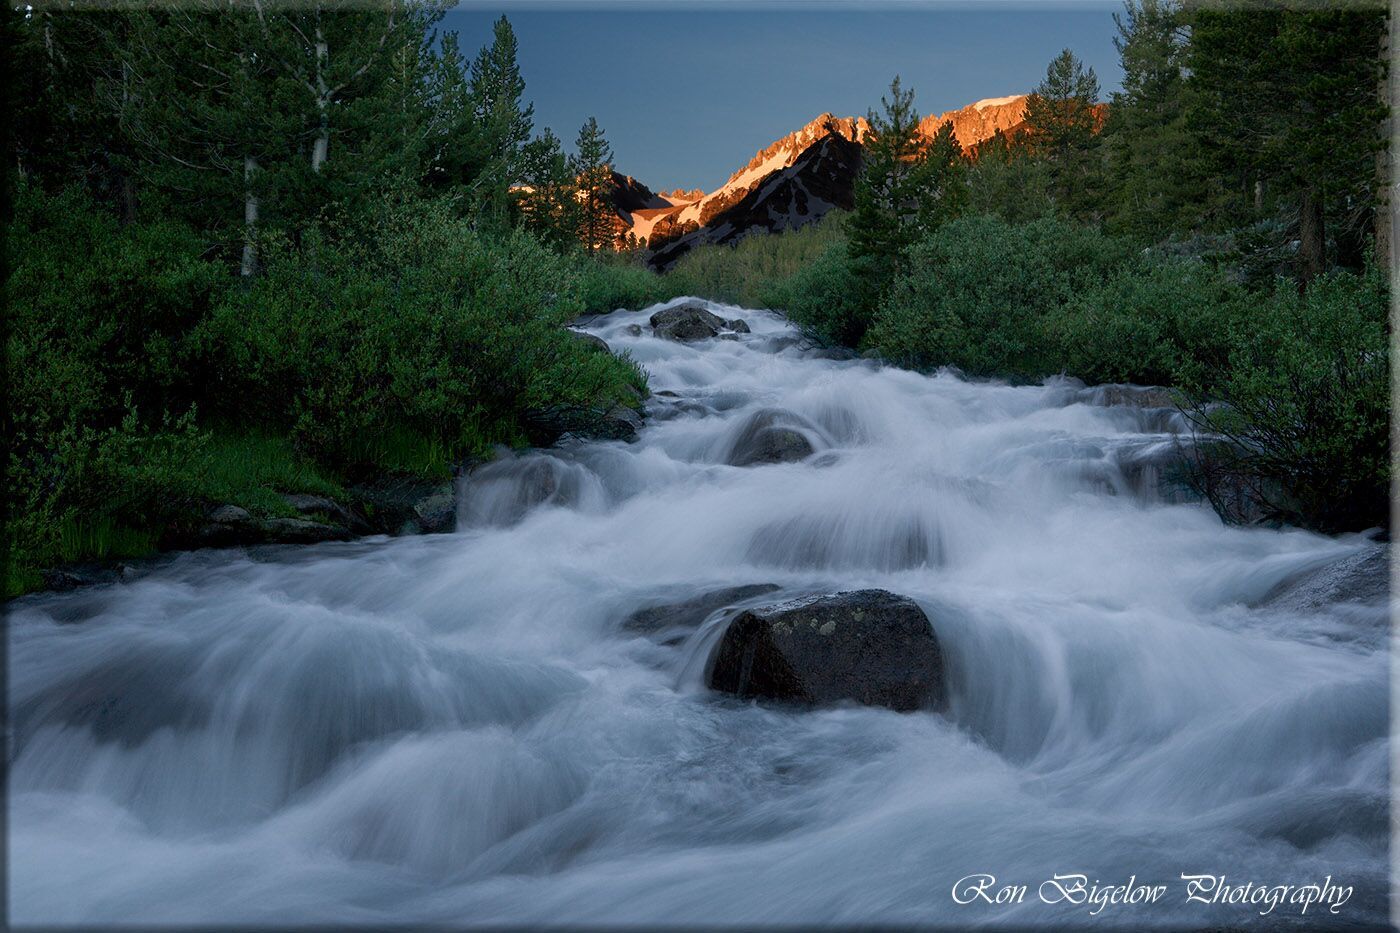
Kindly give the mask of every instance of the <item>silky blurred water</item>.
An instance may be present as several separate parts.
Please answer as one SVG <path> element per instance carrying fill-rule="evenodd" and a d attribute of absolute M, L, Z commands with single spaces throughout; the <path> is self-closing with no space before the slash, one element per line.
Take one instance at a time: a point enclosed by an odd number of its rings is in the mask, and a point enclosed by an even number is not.
<path fill-rule="evenodd" d="M 27 598 L 10 605 L 9 890 L 13 923 L 451 924 L 794 924 L 1194 926 L 1385 922 L 1388 863 L 1388 606 L 1265 599 L 1281 582 L 1375 546 L 1363 538 L 1224 526 L 1208 508 L 1156 493 L 1156 472 L 1128 469 L 1180 439 L 1173 412 L 1117 405 L 1064 380 L 1024 388 L 918 374 L 814 351 L 776 314 L 714 306 L 749 323 L 752 334 L 689 345 L 650 338 L 646 312 L 609 314 L 588 328 L 647 368 L 656 397 L 637 443 L 580 443 L 492 464 L 464 480 L 458 533 L 296 548 L 187 553 L 133 583 Z M 916 598 L 932 620 L 950 667 L 951 707 L 946 716 L 856 708 L 800 711 L 721 698 L 703 689 L 704 662 L 724 623 L 717 617 L 681 645 L 663 645 L 620 625 L 634 609 L 748 582 L 777 584 L 788 595 L 876 586 Z M 1337 914 L 1187 902 L 1181 873 L 1225 874 L 1231 883 L 1352 885 L 1355 893 Z M 725 465 L 750 415 L 779 408 L 816 449 L 804 462 L 747 467 Z M 1159 903 L 1105 908 L 1040 902 L 1040 881 L 1073 871 L 1110 885 L 1136 880 L 1170 885 Z M 1031 888 L 1020 905 L 955 904 L 953 883 L 976 872 Z"/>

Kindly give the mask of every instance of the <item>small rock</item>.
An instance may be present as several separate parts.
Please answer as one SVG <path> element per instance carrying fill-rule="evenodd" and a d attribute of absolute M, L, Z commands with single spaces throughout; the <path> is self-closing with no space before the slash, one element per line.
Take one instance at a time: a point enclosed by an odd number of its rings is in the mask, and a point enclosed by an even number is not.
<path fill-rule="evenodd" d="M 570 329 L 566 332 L 579 342 L 599 351 L 606 352 L 611 352 L 608 344 L 601 338 L 593 334 Z"/>
<path fill-rule="evenodd" d="M 259 528 L 268 542 L 281 543 L 312 543 L 336 540 L 346 540 L 351 536 L 348 530 L 341 526 L 326 524 L 305 519 L 287 518 L 270 518 L 259 523 Z"/>
<path fill-rule="evenodd" d="M 251 522 L 252 516 L 248 511 L 238 506 L 229 504 L 218 507 L 209 513 L 208 519 L 214 523 L 230 525 L 245 524 Z"/>
<path fill-rule="evenodd" d="M 743 319 L 734 319 L 725 321 L 725 326 L 730 330 L 738 334 L 747 334 L 751 333 L 749 325 Z"/>

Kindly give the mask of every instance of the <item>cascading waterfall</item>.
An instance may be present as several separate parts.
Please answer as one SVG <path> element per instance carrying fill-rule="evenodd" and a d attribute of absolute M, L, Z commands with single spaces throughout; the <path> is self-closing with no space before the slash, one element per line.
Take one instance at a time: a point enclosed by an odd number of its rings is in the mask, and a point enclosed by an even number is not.
<path fill-rule="evenodd" d="M 1186 427 L 1170 411 L 1060 381 L 1025 388 L 919 374 L 811 350 L 777 314 L 714 306 L 753 332 L 689 345 L 651 337 L 646 311 L 605 315 L 586 328 L 646 366 L 655 396 L 637 442 L 579 443 L 496 461 L 463 480 L 458 533 L 305 547 L 183 554 L 133 583 L 25 598 L 10 605 L 9 875 L 11 920 L 21 923 L 799 924 L 1192 926 L 1385 921 L 1388 865 L 1388 604 L 1309 594 L 1265 598 L 1306 571 L 1380 550 L 1364 537 L 1224 526 L 1208 508 L 1165 492 L 1156 465 Z M 811 711 L 739 701 L 704 689 L 704 665 L 728 618 L 719 612 L 684 638 L 658 641 L 621 624 L 637 609 L 748 583 L 779 587 L 748 602 L 874 586 L 915 598 L 933 621 L 950 667 L 947 715 L 846 707 Z M 1273 885 L 1336 882 L 1355 888 L 1340 914 L 1187 901 L 1182 873 Z M 1040 881 L 1076 871 L 1095 881 L 1168 883 L 1160 902 L 1103 909 L 1037 899 Z M 736 444 L 764 411 L 813 448 L 801 462 L 729 466 Z M 956 880 L 979 872 L 1031 888 L 1023 903 L 959 905 L 949 894 Z"/>

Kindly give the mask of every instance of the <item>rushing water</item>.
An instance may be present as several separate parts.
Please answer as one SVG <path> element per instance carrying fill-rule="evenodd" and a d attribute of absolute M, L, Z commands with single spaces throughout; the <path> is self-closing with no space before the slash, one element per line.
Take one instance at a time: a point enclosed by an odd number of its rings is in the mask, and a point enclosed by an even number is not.
<path fill-rule="evenodd" d="M 809 351 L 777 315 L 717 307 L 750 323 L 752 335 L 687 345 L 651 338 L 644 312 L 607 315 L 589 328 L 651 372 L 651 418 L 636 443 L 584 443 L 491 465 L 465 480 L 459 533 L 311 547 L 185 554 L 136 582 L 23 600 L 10 606 L 10 907 L 14 922 L 763 924 L 790 923 L 1174 925 L 1384 922 L 1388 871 L 1388 692 L 1386 603 L 1265 598 L 1297 574 L 1377 548 L 1363 538 L 1225 527 L 1206 506 L 1154 500 L 1152 470 L 1130 469 L 1180 428 L 1169 413 L 1119 405 L 1064 381 L 1022 388 L 919 374 Z M 855 708 L 803 711 L 736 701 L 704 690 L 704 664 L 724 618 L 670 646 L 622 628 L 637 608 L 743 583 L 777 583 L 787 595 L 874 586 L 915 597 L 932 619 L 951 669 L 947 716 Z M 1226 874 L 1229 884 L 1344 884 L 1355 890 L 1339 912 L 1188 903 L 1181 874 Z M 749 415 L 781 408 L 817 450 L 806 462 L 738 468 L 724 464 Z M 1156 905 L 1046 905 L 1036 891 L 1051 875 L 1079 872 L 1102 884 L 1167 883 Z M 955 904 L 953 883 L 978 872 L 1030 889 L 1021 904 Z"/>

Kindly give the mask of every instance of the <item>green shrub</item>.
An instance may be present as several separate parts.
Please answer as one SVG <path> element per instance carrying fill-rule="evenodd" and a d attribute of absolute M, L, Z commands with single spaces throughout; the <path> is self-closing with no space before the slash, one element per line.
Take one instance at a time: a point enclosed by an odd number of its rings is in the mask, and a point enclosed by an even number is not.
<path fill-rule="evenodd" d="M 1280 280 L 1272 295 L 1248 297 L 1248 306 L 1232 318 L 1232 350 L 1226 366 L 1199 365 L 1183 368 L 1183 382 L 1200 398 L 1225 402 L 1225 406 L 1199 407 L 1194 414 L 1202 432 L 1225 435 L 1233 443 L 1213 446 L 1202 468 L 1205 488 L 1228 518 L 1235 518 L 1222 491 L 1244 485 L 1262 499 L 1266 510 L 1279 520 L 1330 532 L 1389 526 L 1390 424 L 1389 295 L 1384 273 L 1374 268 L 1361 276 L 1335 271 L 1315 280 L 1301 297 L 1294 283 Z"/>
<path fill-rule="evenodd" d="M 627 256 L 605 255 L 594 257 L 581 255 L 576 259 L 578 288 L 582 313 L 607 313 L 618 309 L 637 310 L 680 294 L 671 290 L 670 283 L 663 277 Z"/>
<path fill-rule="evenodd" d="M 1053 324 L 1066 305 L 1131 261 L 1130 247 L 1095 231 L 1048 218 L 1016 226 L 996 218 L 983 216 L 956 220 L 941 227 L 908 250 L 906 270 L 879 306 L 865 342 L 887 358 L 918 367 L 952 364 L 972 374 L 1035 379 L 1061 370 L 1064 364 L 1054 346 Z"/>
<path fill-rule="evenodd" d="M 782 308 L 792 320 L 804 326 L 825 342 L 851 346 L 859 345 L 869 323 L 871 300 L 871 283 L 860 275 L 857 263 L 849 258 L 844 242 L 831 244 L 816 258 L 785 281 L 769 287 L 774 306 Z"/>
<path fill-rule="evenodd" d="M 7 233 L 10 272 L 3 289 L 9 324 L 6 337 L 7 525 L 7 594 L 35 585 L 34 568 L 87 556 L 128 556 L 151 548 L 164 526 L 177 519 L 200 484 L 196 466 L 203 437 L 192 417 L 202 380 L 190 365 L 196 351 L 189 334 L 205 319 L 226 288 L 224 271 L 202 258 L 205 245 L 182 226 L 163 223 L 122 227 L 76 192 L 50 197 L 22 186 Z"/>
<path fill-rule="evenodd" d="M 234 420 L 252 398 L 262 400 L 254 423 L 286 425 L 299 450 L 354 473 L 388 469 L 440 473 L 452 462 L 491 443 L 518 439 L 520 418 L 527 408 L 563 404 L 589 406 L 634 401 L 641 374 L 627 361 L 597 352 L 569 336 L 562 326 L 581 312 L 576 265 L 519 230 L 496 240 L 481 235 L 441 203 L 389 204 L 370 230 L 308 229 L 297 247 L 281 241 L 266 247 L 263 276 L 218 308 L 204 336 L 222 396 L 235 404 L 219 413 Z"/>
<path fill-rule="evenodd" d="M 1130 382 L 1165 386 L 1179 382 L 1188 367 L 1219 368 L 1227 363 L 1230 350 L 1230 325 L 1236 312 L 1243 310 L 1244 296 L 1240 288 L 1231 286 L 1215 269 L 1200 262 L 1166 261 L 1125 265 L 1058 307 L 1057 313 L 1047 318 L 1046 337 L 1064 371 L 1090 383 Z"/>

